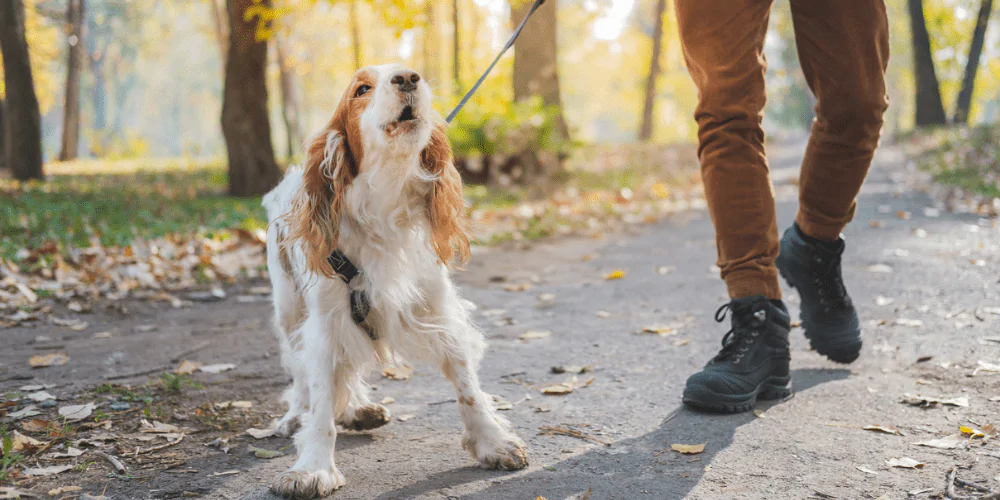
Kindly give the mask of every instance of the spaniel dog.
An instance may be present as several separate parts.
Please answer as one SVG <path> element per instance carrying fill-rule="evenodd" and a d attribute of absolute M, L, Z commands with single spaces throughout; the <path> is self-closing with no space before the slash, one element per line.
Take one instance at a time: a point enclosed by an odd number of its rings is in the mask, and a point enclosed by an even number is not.
<path fill-rule="evenodd" d="M 484 468 L 519 469 L 528 465 L 524 444 L 495 409 L 478 381 L 477 366 L 485 349 L 483 335 L 470 318 L 471 303 L 461 298 L 448 273 L 455 259 L 468 260 L 469 246 L 460 174 L 454 166 L 442 119 L 432 110 L 430 88 L 416 73 L 394 64 L 364 68 L 356 73 L 327 126 L 309 143 L 304 167 L 291 167 L 282 182 L 262 199 L 268 215 L 267 258 L 283 364 L 294 380 L 284 396 L 289 411 L 277 424 L 277 433 L 287 435 L 299 424 L 295 439 L 299 459 L 270 486 L 274 492 L 290 498 L 311 498 L 328 495 L 346 483 L 334 460 L 336 425 L 361 431 L 386 425 L 391 419 L 389 410 L 369 399 L 364 373 L 398 358 L 422 360 L 439 368 L 457 392 L 458 407 L 465 430 L 463 446 Z M 329 259 L 336 250 L 360 271 L 353 279 L 337 274 Z M 362 294 L 370 308 L 361 326 L 355 321 L 352 294 Z"/>

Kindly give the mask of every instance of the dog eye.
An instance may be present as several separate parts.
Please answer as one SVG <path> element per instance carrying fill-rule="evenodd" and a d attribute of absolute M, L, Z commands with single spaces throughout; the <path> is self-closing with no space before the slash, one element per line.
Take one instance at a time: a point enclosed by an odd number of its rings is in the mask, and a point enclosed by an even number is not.
<path fill-rule="evenodd" d="M 359 97 L 365 94 L 370 91 L 372 87 L 368 85 L 362 85 L 357 88 L 355 93 L 355 97 Z"/>

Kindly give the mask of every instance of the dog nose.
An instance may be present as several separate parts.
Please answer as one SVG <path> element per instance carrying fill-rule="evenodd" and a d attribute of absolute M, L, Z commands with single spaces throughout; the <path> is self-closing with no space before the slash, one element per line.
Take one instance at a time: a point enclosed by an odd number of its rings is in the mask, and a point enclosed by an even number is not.
<path fill-rule="evenodd" d="M 391 83 L 398 86 L 400 91 L 405 92 L 410 92 L 415 90 L 420 79 L 420 77 L 415 71 L 404 70 L 406 71 L 401 71 L 395 74 L 391 80 Z"/>

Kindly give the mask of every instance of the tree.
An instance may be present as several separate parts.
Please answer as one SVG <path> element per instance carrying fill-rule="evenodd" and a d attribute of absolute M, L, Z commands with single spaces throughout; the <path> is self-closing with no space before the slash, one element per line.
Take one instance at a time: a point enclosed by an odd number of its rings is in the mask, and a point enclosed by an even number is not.
<path fill-rule="evenodd" d="M 663 33 L 663 19 L 666 6 L 666 0 L 657 0 L 654 12 L 654 27 L 652 39 L 652 52 L 648 77 L 646 83 L 641 126 L 638 138 L 642 141 L 647 141 L 652 137 L 653 131 L 656 90 L 656 83 L 661 71 L 660 63 Z"/>
<path fill-rule="evenodd" d="M 67 77 L 65 89 L 65 100 L 63 120 L 63 127 L 59 160 L 65 161 L 77 158 L 79 136 L 80 112 L 80 74 L 83 57 L 83 21 L 85 14 L 85 0 L 68 0 L 67 15 L 67 21 L 71 28 L 71 32 L 68 38 L 69 45 L 67 67 Z"/>
<path fill-rule="evenodd" d="M 43 179 L 42 164 L 41 121 L 38 99 L 35 93 L 25 29 L 25 10 L 22 0 L 2 0 L 0 4 L 0 49 L 4 63 L 4 74 L 6 90 L 6 107 L 4 128 L 8 130 L 8 140 L 4 141 L 5 162 L 17 180 Z"/>
<path fill-rule="evenodd" d="M 544 104 L 559 107 L 559 114 L 557 120 L 559 133 L 564 137 L 568 137 L 568 130 L 562 113 L 557 58 L 557 0 L 548 0 L 536 12 L 514 45 L 513 87 L 515 100 L 524 100 L 534 95 L 540 95 Z M 528 0 L 513 0 L 511 7 L 511 20 L 516 27 L 530 10 L 532 3 Z"/>
<path fill-rule="evenodd" d="M 267 37 L 259 37 L 258 26 L 260 16 L 246 15 L 265 9 L 271 9 L 271 0 L 227 0 L 227 10 L 230 36 L 229 49 L 225 70 L 221 123 L 228 156 L 229 194 L 233 196 L 250 196 L 264 194 L 280 181 L 281 173 L 274 158 L 267 104 L 268 100 L 265 75 L 267 63 Z"/>
<path fill-rule="evenodd" d="M 452 13 L 453 35 L 453 93 L 459 97 L 463 93 L 460 73 L 461 69 L 460 46 L 460 27 L 459 4 L 459 0 L 452 0 Z"/>
<path fill-rule="evenodd" d="M 214 31 L 217 43 L 220 53 L 220 59 L 224 68 L 228 49 L 228 27 L 223 18 L 226 14 L 225 8 L 224 4 L 220 5 L 219 0 L 208 0 L 210 12 L 212 17 Z"/>
<path fill-rule="evenodd" d="M 279 71 L 279 80 L 282 104 L 282 116 L 285 123 L 287 142 L 287 156 L 290 160 L 303 144 L 303 136 L 300 124 L 300 111 L 299 96 L 294 71 L 287 57 L 287 41 L 285 35 L 277 34 L 275 40 L 275 49 Z"/>
<path fill-rule="evenodd" d="M 969 115 L 976 77 L 985 39 L 985 34 L 992 9 L 992 0 L 981 0 L 980 6 L 967 60 L 961 88 L 956 101 L 952 122 L 956 124 L 967 124 Z"/>
<path fill-rule="evenodd" d="M 914 69 L 916 84 L 915 102 L 916 112 L 915 125 L 919 127 L 933 125 L 942 125 L 946 123 L 946 117 L 942 101 L 939 84 L 935 71 L 930 42 L 930 38 L 926 25 L 922 0 L 908 0 L 914 56 Z"/>

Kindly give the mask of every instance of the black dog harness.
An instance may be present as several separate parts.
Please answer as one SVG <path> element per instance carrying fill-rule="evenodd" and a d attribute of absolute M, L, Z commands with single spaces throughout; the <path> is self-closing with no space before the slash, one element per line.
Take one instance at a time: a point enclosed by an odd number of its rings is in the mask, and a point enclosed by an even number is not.
<path fill-rule="evenodd" d="M 350 289 L 350 284 L 353 279 L 362 273 L 346 256 L 340 249 L 337 249 L 326 259 L 338 276 L 348 287 L 350 291 L 350 303 L 352 320 L 366 333 L 371 340 L 378 340 L 373 328 L 365 321 L 371 309 L 370 299 L 365 291 Z"/>

